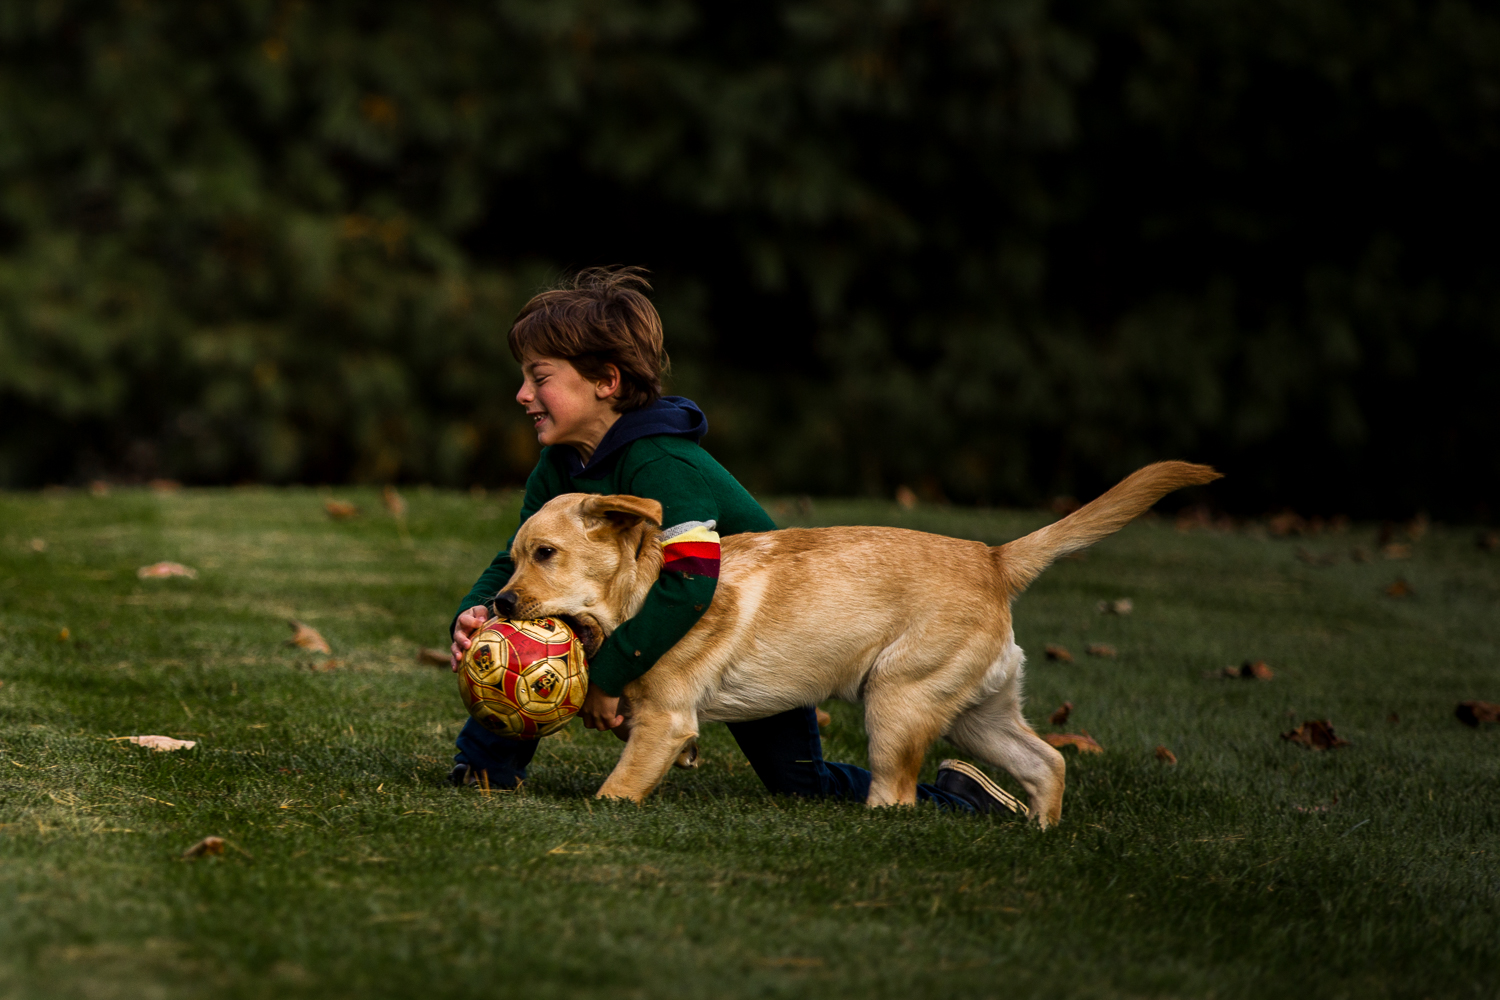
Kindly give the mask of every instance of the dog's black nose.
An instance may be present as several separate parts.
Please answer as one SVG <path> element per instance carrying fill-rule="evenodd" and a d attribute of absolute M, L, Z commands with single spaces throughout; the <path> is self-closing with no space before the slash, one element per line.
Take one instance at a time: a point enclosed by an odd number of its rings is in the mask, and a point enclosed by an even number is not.
<path fill-rule="evenodd" d="M 515 613 L 517 598 L 514 592 L 500 591 L 494 598 L 492 603 L 497 615 L 504 618 L 513 618 Z"/>

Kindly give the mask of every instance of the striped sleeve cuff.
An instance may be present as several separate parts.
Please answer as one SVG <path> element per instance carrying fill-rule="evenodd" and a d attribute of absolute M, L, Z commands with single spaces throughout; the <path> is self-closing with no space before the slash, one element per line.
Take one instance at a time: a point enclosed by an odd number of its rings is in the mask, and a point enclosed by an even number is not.
<path fill-rule="evenodd" d="M 715 530 L 717 522 L 711 520 L 685 522 L 666 529 L 661 536 L 664 559 L 663 569 L 675 571 L 690 576 L 718 577 L 720 560 L 720 538 Z"/>

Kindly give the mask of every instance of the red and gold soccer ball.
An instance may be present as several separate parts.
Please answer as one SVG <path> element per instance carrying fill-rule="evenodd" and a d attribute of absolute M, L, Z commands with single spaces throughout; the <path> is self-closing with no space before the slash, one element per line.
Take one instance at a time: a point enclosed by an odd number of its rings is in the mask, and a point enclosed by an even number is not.
<path fill-rule="evenodd" d="M 458 688 L 470 713 L 479 723 L 499 735 L 516 739 L 535 739 L 561 729 L 581 709 L 589 683 L 584 648 L 566 624 L 555 618 L 516 620 L 496 618 L 486 621 L 474 635 L 460 665 Z"/>

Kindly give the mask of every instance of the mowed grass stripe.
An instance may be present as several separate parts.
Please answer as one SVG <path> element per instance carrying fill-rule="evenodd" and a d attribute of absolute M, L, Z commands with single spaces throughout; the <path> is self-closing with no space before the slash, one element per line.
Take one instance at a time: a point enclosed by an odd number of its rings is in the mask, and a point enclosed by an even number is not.
<path fill-rule="evenodd" d="M 1373 530 L 1301 540 L 1177 530 L 1149 520 L 1048 571 L 1016 605 L 1017 637 L 1030 654 L 1027 714 L 1039 728 L 1064 699 L 1076 705 L 1067 729 L 1090 731 L 1104 754 L 1069 758 L 1063 825 L 1045 835 L 1020 823 L 767 797 L 721 725 L 705 727 L 703 769 L 672 774 L 660 794 L 641 808 L 589 799 L 619 754 L 615 738 L 573 726 L 543 744 L 524 790 L 487 796 L 441 784 L 462 714 L 449 673 L 415 664 L 418 647 L 438 646 L 455 602 L 514 526 L 515 499 L 412 491 L 405 536 L 370 490 L 340 490 L 363 514 L 334 523 L 321 510 L 328 492 L 293 488 L 0 496 L 0 996 L 24 997 L 497 996 L 1260 996 L 1275 991 L 1341 996 L 1492 995 L 1500 926 L 1496 797 L 1500 732 L 1463 728 L 1451 716 L 1459 699 L 1500 700 L 1500 558 L 1472 547 L 1471 532 L 1434 527 L 1404 560 L 1350 561 L 1351 547 L 1375 551 Z M 891 523 L 999 543 L 1048 521 L 1034 512 L 952 510 L 822 502 L 796 523 Z M 832 703 L 827 756 L 862 763 L 866 752 L 858 707 Z M 1278 738 L 1305 718 L 1329 718 L 1351 747 L 1313 754 Z M 311 623 L 331 641 L 338 666 L 286 645 L 288 617 Z M 1273 682 L 1210 680 L 1203 674 L 1245 659 L 1265 659 L 1277 672 Z M 196 749 L 161 755 L 111 738 L 142 732 L 198 740 Z M 137 581 L 135 568 L 167 558 L 198 568 L 197 580 Z M 229 839 L 225 855 L 183 862 L 180 852 L 207 834 Z M 1131 597 L 1133 615 L 1099 615 L 1097 602 Z M 1339 561 L 1314 567 L 1296 559 L 1298 545 Z M 1045 643 L 1071 648 L 1073 664 L 1045 661 Z M 1404 600 L 1383 594 L 1398 575 L 1414 589 Z M 1083 655 L 1095 641 L 1116 647 L 1113 660 Z M 1155 761 L 1158 743 L 1178 755 L 1175 768 Z"/>

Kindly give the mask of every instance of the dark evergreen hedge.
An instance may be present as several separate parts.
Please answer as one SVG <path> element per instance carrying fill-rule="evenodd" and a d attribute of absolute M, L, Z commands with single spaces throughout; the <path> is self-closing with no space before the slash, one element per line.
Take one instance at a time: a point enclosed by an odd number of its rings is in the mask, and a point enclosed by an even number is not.
<path fill-rule="evenodd" d="M 533 461 L 502 333 L 524 297 L 568 267 L 617 262 L 653 268 L 680 390 L 705 405 L 715 453 L 757 490 L 885 493 L 901 482 L 960 501 L 1029 502 L 1054 492 L 1088 493 L 1157 456 L 1214 461 L 1232 475 L 1214 497 L 1248 510 L 1276 503 L 1357 514 L 1474 516 L 1500 483 L 1500 256 L 1495 240 L 1500 152 L 1500 16 L 1483 3 L 1383 0 L 1035 0 L 742 4 L 639 2 L 93 4 L 18 0 L 0 7 L 0 484 L 18 486 L 110 475 L 191 480 L 514 482 Z"/>

